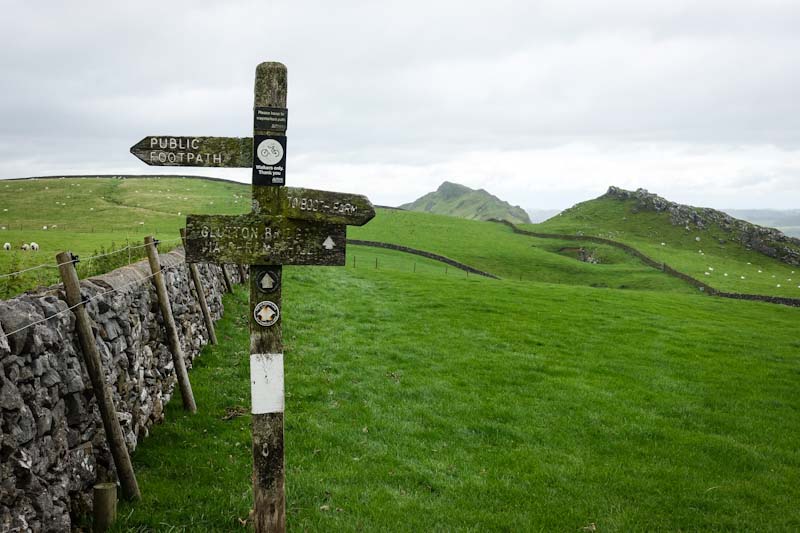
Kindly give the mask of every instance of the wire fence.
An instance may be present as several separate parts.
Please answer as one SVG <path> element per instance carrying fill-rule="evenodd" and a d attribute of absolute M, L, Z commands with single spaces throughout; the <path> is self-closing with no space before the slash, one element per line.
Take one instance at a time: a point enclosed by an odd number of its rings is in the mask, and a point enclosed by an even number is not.
<path fill-rule="evenodd" d="M 373 255 L 368 254 L 348 254 L 347 268 L 389 270 L 397 272 L 409 272 L 419 274 L 433 274 L 453 277 L 470 278 L 470 272 L 432 260 L 414 260 L 398 255 Z M 103 250 L 87 257 L 80 256 L 78 266 L 81 270 L 78 275 L 82 279 L 107 272 L 140 259 L 147 244 L 129 245 L 107 251 Z M 115 288 L 99 292 L 81 303 L 66 308 L 54 314 L 9 332 L 3 332 L 6 338 L 70 312 L 78 306 L 119 291 L 135 285 L 140 285 L 156 275 L 151 274 L 144 277 Z M 60 280 L 55 272 L 63 265 L 71 262 L 36 265 L 0 275 L 0 279 L 13 279 L 38 270 L 48 269 L 54 272 L 53 285 Z M 158 240 L 159 244 L 167 245 L 179 242 L 181 238 Z M 93 262 L 102 262 L 102 265 L 92 265 Z M 160 251 L 167 251 L 164 246 Z M 185 260 L 177 264 L 185 264 Z"/>
<path fill-rule="evenodd" d="M 119 292 L 129 287 L 136 285 L 140 285 L 146 281 L 154 277 L 157 273 L 152 273 L 142 278 L 125 284 L 115 288 L 103 291 L 83 301 L 68 307 L 52 315 L 33 322 L 10 332 L 4 332 L 4 337 L 8 338 L 13 335 L 62 315 L 76 308 L 81 305 L 84 305 L 94 300 L 113 293 Z M 183 265 L 186 261 L 182 261 L 175 266 Z"/>
<path fill-rule="evenodd" d="M 145 244 L 127 244 L 118 248 L 113 241 L 108 249 L 102 246 L 91 255 L 87 256 L 80 256 L 80 262 L 77 266 L 79 277 L 84 278 L 99 275 L 132 263 L 145 257 Z M 15 269 L 0 275 L 0 299 L 5 299 L 40 286 L 45 286 L 59 283 L 58 269 L 62 264 L 44 263 Z M 174 244 L 180 242 L 181 238 L 159 240 L 159 243 L 164 245 L 161 249 L 166 252 L 174 248 Z M 13 261 L 21 259 L 17 256 L 12 258 L 11 269 L 16 266 Z"/>
<path fill-rule="evenodd" d="M 433 260 L 417 260 L 399 255 L 395 256 L 389 255 L 372 255 L 368 253 L 361 253 L 357 254 L 348 254 L 346 267 L 358 270 L 375 270 L 410 273 L 414 274 L 443 276 L 468 279 L 482 277 L 466 270 Z"/>
<path fill-rule="evenodd" d="M 86 225 L 65 223 L 55 224 L 24 224 L 5 222 L 0 221 L 0 231 L 16 232 L 20 231 L 31 232 L 58 232 L 81 233 L 124 233 L 138 235 L 143 235 L 153 233 L 158 233 L 160 227 L 149 224 L 136 224 L 130 225 L 110 224 L 106 226 Z M 166 226 L 166 224 L 161 226 L 162 231 Z"/>

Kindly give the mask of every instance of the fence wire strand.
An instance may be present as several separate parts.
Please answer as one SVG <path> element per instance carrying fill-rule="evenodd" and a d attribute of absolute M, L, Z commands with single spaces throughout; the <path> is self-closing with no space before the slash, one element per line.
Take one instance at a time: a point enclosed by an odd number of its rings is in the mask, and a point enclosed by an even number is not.
<path fill-rule="evenodd" d="M 10 336 L 59 316 L 80 306 L 103 296 L 117 292 L 134 285 L 139 285 L 152 278 L 159 272 L 155 272 L 145 277 L 123 285 L 119 287 L 101 292 L 93 296 L 74 305 L 68 307 L 48 317 L 38 320 L 23 327 L 10 332 L 3 332 L 4 336 L 7 340 Z M 181 261 L 175 266 L 179 266 L 185 264 L 185 261 Z M 70 262 L 62 263 L 63 264 L 67 264 Z"/>
<path fill-rule="evenodd" d="M 4 274 L 0 274 L 0 279 L 16 276 L 26 272 L 44 268 L 58 268 L 63 265 L 71 263 L 72 261 L 60 263 L 55 265 L 49 264 L 42 264 L 16 271 Z M 140 249 L 148 246 L 147 243 L 135 246 L 128 246 L 106 253 L 87 257 L 79 258 L 83 261 L 88 261 L 117 254 L 126 251 Z M 176 239 L 160 240 L 157 242 L 162 243 L 171 243 L 181 241 L 181 237 Z"/>

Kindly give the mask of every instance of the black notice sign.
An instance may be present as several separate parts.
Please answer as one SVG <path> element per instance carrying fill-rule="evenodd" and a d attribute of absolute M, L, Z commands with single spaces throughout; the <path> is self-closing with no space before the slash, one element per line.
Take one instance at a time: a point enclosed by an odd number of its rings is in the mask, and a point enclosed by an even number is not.
<path fill-rule="evenodd" d="M 270 185 L 281 186 L 285 185 L 286 145 L 286 136 L 278 136 L 254 135 L 253 179 L 252 181 L 253 185 Z"/>
<path fill-rule="evenodd" d="M 254 112 L 254 129 L 261 131 L 287 132 L 287 119 L 288 111 L 286 108 L 264 107 L 255 107 Z"/>

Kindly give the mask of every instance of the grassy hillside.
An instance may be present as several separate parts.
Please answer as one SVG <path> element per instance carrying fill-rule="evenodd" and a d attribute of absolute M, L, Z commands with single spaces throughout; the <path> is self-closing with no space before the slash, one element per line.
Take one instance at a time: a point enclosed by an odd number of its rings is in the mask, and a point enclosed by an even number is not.
<path fill-rule="evenodd" d="M 452 216 L 474 220 L 502 219 L 515 223 L 531 223 L 530 219 L 526 211 L 518 206 L 513 206 L 482 189 L 475 190 L 459 184 L 444 182 L 436 191 L 429 193 L 410 203 L 399 206 L 403 209 Z"/>
<path fill-rule="evenodd" d="M 595 524 L 597 532 L 720 530 L 786 531 L 799 528 L 800 435 L 790 429 L 800 424 L 800 397 L 795 393 L 800 364 L 796 331 L 800 310 L 780 306 L 650 291 L 621 291 L 467 278 L 455 279 L 369 269 L 286 268 L 285 273 L 287 520 L 290 531 L 580 531 Z M 223 344 L 206 350 L 191 373 L 200 413 L 188 418 L 175 400 L 167 408 L 167 421 L 133 455 L 144 500 L 121 508 L 118 530 L 167 530 L 214 531 L 238 529 L 250 510 L 250 415 L 228 417 L 248 405 L 246 294 L 241 290 L 226 302 L 226 317 L 218 332 Z"/>
<path fill-rule="evenodd" d="M 0 253 L 0 274 L 42 263 L 52 262 L 56 253 L 67 248 L 85 257 L 106 250 L 113 244 L 118 248 L 128 243 L 137 245 L 145 234 L 155 234 L 169 244 L 175 244 L 187 213 L 236 213 L 249 211 L 249 186 L 234 183 L 182 178 L 135 179 L 85 178 L 54 180 L 30 180 L 0 183 L 1 203 L 6 206 L 0 219 L 0 240 L 12 242 L 15 248 L 11 253 Z M 377 218 L 363 228 L 348 228 L 349 237 L 397 243 L 441 254 L 503 277 L 519 280 L 618 288 L 644 289 L 686 292 L 691 290 L 685 284 L 653 270 L 612 248 L 585 245 L 604 261 L 601 265 L 586 264 L 558 251 L 562 248 L 576 247 L 576 243 L 532 239 L 515 235 L 507 228 L 497 224 L 422 213 L 379 209 Z M 38 285 L 58 282 L 56 269 L 41 269 L 18 279 L 0 279 L 0 298 Z M 21 242 L 37 241 L 42 249 L 38 254 L 16 250 Z M 364 250 L 356 255 L 373 262 L 377 252 Z M 387 269 L 396 258 L 378 262 Z M 413 268 L 413 264 L 401 259 L 402 268 Z"/>
<path fill-rule="evenodd" d="M 559 253 L 560 248 L 574 248 L 582 243 L 553 241 L 546 239 L 533 239 L 515 234 L 506 226 L 490 222 L 461 220 L 457 218 L 431 214 L 379 209 L 376 218 L 364 227 L 348 229 L 348 236 L 353 238 L 389 242 L 438 253 L 507 279 L 600 287 L 643 289 L 688 292 L 694 291 L 685 284 L 642 264 L 637 260 L 612 248 L 585 243 L 587 249 L 595 250 L 605 263 L 597 265 L 580 262 L 573 257 Z"/>
<path fill-rule="evenodd" d="M 504 225 L 430 214 L 381 209 L 368 226 L 349 229 L 349 237 L 396 243 L 441 254 L 503 277 L 499 282 L 445 268 L 441 263 L 388 250 L 348 246 L 347 268 L 286 267 L 284 289 L 288 524 L 294 531 L 529 531 L 794 530 L 799 528 L 800 435 L 790 429 L 800 424 L 800 397 L 795 393 L 800 367 L 796 330 L 800 309 L 709 297 L 611 247 L 517 235 Z M 137 450 L 134 459 L 144 500 L 120 509 L 118 531 L 227 531 L 241 528 L 251 508 L 247 296 L 242 289 L 226 299 L 226 315 L 218 330 L 220 345 L 206 348 L 190 374 L 199 409 L 197 416 L 185 416 L 175 398 L 167 407 L 167 418 Z M 3 269 L 15 258 L 48 262 L 64 247 L 88 254 L 112 241 L 139 240 L 147 232 L 174 239 L 188 212 L 238 213 L 249 210 L 247 185 L 166 177 L 158 180 L 47 180 L 1 183 L 4 235 L 43 244 L 38 254 L 0 253 Z M 771 275 L 785 274 L 780 265 L 715 239 L 714 233 L 685 234 L 652 214 L 632 212 L 623 202 L 591 202 L 531 230 L 600 235 L 621 240 L 692 274 L 714 285 L 752 267 L 745 280 L 753 292 L 769 292 Z M 602 261 L 597 265 L 576 261 L 573 248 L 581 245 Z"/>
<path fill-rule="evenodd" d="M 178 230 L 185 222 L 186 213 L 240 213 L 249 211 L 249 186 L 228 182 L 173 177 L 148 179 L 86 178 L 0 182 L 0 242 L 11 242 L 14 250 L 0 254 L 0 274 L 52 261 L 56 253 L 67 248 L 85 257 L 129 244 L 138 245 L 145 234 L 153 234 L 165 241 L 165 248 L 178 244 Z M 348 229 L 349 237 L 397 243 L 441 254 L 509 279 L 601 287 L 660 290 L 686 292 L 693 290 L 681 282 L 661 274 L 613 248 L 586 243 L 533 239 L 513 234 L 508 228 L 497 224 L 422 213 L 378 209 L 378 217 L 365 227 Z M 670 225 L 666 214 L 631 211 L 632 203 L 600 198 L 580 205 L 540 225 L 522 226 L 538 231 L 600 235 L 631 244 L 649 255 L 722 290 L 794 297 L 800 297 L 800 275 L 788 266 L 730 242 L 720 243 L 724 236 L 721 230 L 689 231 Z M 39 285 L 58 281 L 56 269 L 40 269 L 18 278 L 0 278 L 0 298 Z M 561 250 L 582 246 L 602 261 L 596 265 L 576 261 L 575 254 Z M 41 249 L 37 254 L 18 250 L 23 242 L 39 242 Z M 81 265 L 87 275 L 104 266 L 87 262 Z"/>
<path fill-rule="evenodd" d="M 800 298 L 800 268 L 794 267 L 745 248 L 739 244 L 730 240 L 730 236 L 718 227 L 713 227 L 703 230 L 694 229 L 688 230 L 671 224 L 667 213 L 634 210 L 635 201 L 622 201 L 610 198 L 600 198 L 581 203 L 557 216 L 540 224 L 519 226 L 532 231 L 571 234 L 581 232 L 586 235 L 600 236 L 629 244 L 658 261 L 663 262 L 720 290 L 733 292 L 782 296 Z"/>
<path fill-rule="evenodd" d="M 179 228 L 184 226 L 186 213 L 236 213 L 249 211 L 249 186 L 228 182 L 169 177 L 141 179 L 79 178 L 0 181 L 0 243 L 9 242 L 13 248 L 11 252 L 0 251 L 0 275 L 35 265 L 54 262 L 56 254 L 66 249 L 85 257 L 114 248 L 141 244 L 144 235 L 152 234 L 165 241 L 165 249 L 178 244 Z M 0 278 L 0 299 L 39 285 L 55 283 L 59 279 L 56 269 L 40 269 L 17 278 Z M 21 244 L 37 242 L 41 248 L 37 253 L 20 251 Z M 84 262 L 80 266 L 88 273 L 94 273 L 93 265 Z M 132 258 L 140 257 L 142 250 L 133 250 Z"/>

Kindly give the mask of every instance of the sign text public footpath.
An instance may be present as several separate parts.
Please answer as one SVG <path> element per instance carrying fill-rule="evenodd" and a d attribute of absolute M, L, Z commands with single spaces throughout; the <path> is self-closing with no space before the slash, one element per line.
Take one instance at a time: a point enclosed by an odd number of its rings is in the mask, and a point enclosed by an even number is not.
<path fill-rule="evenodd" d="M 250 264 L 250 350 L 253 451 L 254 527 L 257 532 L 285 531 L 284 459 L 283 440 L 284 394 L 282 335 L 281 331 L 282 265 L 345 265 L 346 225 L 363 225 L 375 216 L 374 208 L 367 198 L 360 195 L 300 188 L 285 187 L 287 110 L 286 105 L 286 67 L 279 63 L 263 63 L 256 68 L 253 138 L 152 136 L 144 138 L 130 151 L 148 165 L 174 166 L 253 167 L 253 211 L 244 215 L 189 215 L 186 227 L 186 262 Z"/>

